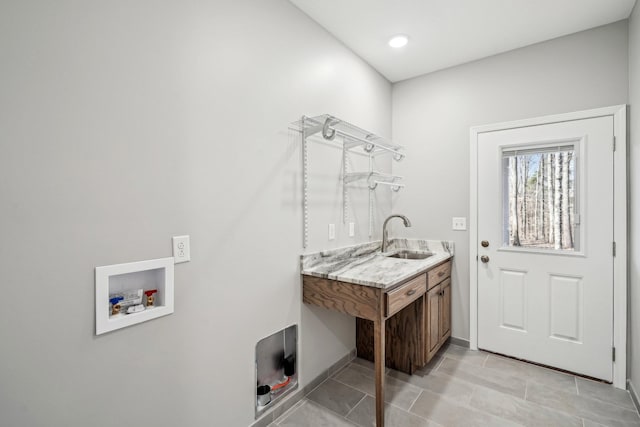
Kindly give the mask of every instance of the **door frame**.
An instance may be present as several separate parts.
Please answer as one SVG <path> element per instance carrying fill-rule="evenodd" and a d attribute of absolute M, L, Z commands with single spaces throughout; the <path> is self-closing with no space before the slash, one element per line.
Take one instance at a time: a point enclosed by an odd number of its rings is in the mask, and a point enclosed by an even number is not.
<path fill-rule="evenodd" d="M 613 385 L 617 388 L 626 389 L 627 327 L 627 259 L 628 253 L 627 230 L 627 104 L 608 107 L 486 125 L 470 127 L 470 219 L 469 224 L 470 248 L 469 252 L 470 278 L 470 349 L 478 350 L 478 240 L 478 189 L 477 185 L 478 165 L 478 136 L 482 133 L 585 119 L 609 116 L 613 117 L 615 149 L 614 154 L 614 238 L 616 249 L 613 266 L 614 273 L 613 306 L 613 341 L 612 345 L 615 349 L 615 360 L 613 364 Z"/>

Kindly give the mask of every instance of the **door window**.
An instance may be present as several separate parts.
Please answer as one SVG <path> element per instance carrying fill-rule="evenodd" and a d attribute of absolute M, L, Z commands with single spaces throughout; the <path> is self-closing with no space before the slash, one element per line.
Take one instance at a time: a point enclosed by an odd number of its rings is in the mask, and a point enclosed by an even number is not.
<path fill-rule="evenodd" d="M 579 250 L 579 236 L 578 227 L 580 223 L 578 204 L 577 159 L 578 150 L 576 144 L 567 144 L 514 150 L 510 149 L 502 149 L 502 165 L 503 205 L 502 209 L 503 225 L 503 247 L 514 248 L 527 248 L 540 250 L 573 251 Z"/>

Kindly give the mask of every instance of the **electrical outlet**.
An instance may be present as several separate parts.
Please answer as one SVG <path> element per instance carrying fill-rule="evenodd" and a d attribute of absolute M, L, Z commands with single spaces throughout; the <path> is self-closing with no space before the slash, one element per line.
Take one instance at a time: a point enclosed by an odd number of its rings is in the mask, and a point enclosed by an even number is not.
<path fill-rule="evenodd" d="M 355 223 L 353 222 L 349 222 L 349 237 L 354 237 L 355 235 Z"/>
<path fill-rule="evenodd" d="M 328 239 L 330 240 L 334 240 L 335 238 L 335 224 L 329 224 L 328 227 Z"/>
<path fill-rule="evenodd" d="M 466 224 L 466 217 L 453 217 L 452 220 L 452 229 L 455 230 L 459 230 L 463 231 L 467 229 Z"/>
<path fill-rule="evenodd" d="M 174 236 L 172 239 L 173 245 L 173 249 L 174 263 L 179 263 L 186 262 L 190 261 L 190 239 L 188 235 L 182 236 Z"/>

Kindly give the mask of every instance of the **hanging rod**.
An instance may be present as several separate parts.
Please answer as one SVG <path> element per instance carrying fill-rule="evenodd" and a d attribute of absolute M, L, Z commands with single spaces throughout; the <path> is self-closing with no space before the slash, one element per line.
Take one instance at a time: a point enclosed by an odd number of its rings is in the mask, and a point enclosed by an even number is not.
<path fill-rule="evenodd" d="M 399 161 L 403 159 L 405 155 L 396 149 L 389 147 L 385 145 L 376 143 L 372 141 L 366 139 L 360 138 L 356 136 L 340 130 L 334 128 L 335 132 L 339 135 L 347 138 L 353 140 L 358 141 L 364 144 L 363 149 L 368 153 L 372 153 L 375 147 L 392 153 L 394 160 Z"/>
<path fill-rule="evenodd" d="M 343 144 L 348 151 L 358 146 L 362 146 L 365 155 L 376 155 L 385 152 L 393 154 L 394 160 L 399 161 L 405 157 L 405 154 L 399 151 L 403 147 L 377 141 L 385 139 L 365 130 L 333 116 L 326 114 L 321 116 L 311 117 L 306 116 L 300 121 L 293 122 L 289 128 L 296 131 L 305 133 L 305 137 L 321 133 L 324 139 L 330 141 L 334 140 L 336 135 L 343 137 Z M 349 130 L 339 129 L 340 126 L 345 127 Z M 359 133 L 363 135 L 357 135 Z"/>
<path fill-rule="evenodd" d="M 374 189 L 379 185 L 383 185 L 390 186 L 391 188 L 394 192 L 398 192 L 400 189 L 405 187 L 405 185 L 403 184 L 399 184 L 394 182 L 384 181 L 379 181 L 375 180 L 377 181 L 373 181 L 373 183 L 369 185 L 369 188 L 373 190 Z"/>
<path fill-rule="evenodd" d="M 345 184 L 347 184 L 358 181 L 367 179 L 370 183 L 372 179 L 380 181 L 384 180 L 387 182 L 396 182 L 397 180 L 401 180 L 404 178 L 401 176 L 395 175 L 374 171 L 369 172 L 360 172 L 346 173 L 344 176 L 344 180 Z"/>

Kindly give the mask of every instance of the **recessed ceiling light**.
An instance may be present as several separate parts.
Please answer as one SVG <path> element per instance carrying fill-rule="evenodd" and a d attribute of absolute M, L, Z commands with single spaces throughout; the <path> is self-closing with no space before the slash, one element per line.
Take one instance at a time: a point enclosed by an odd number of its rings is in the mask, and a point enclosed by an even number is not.
<path fill-rule="evenodd" d="M 395 48 L 399 48 L 405 46 L 408 42 L 408 37 L 405 35 L 400 34 L 395 36 L 390 39 L 388 43 L 391 47 Z"/>

